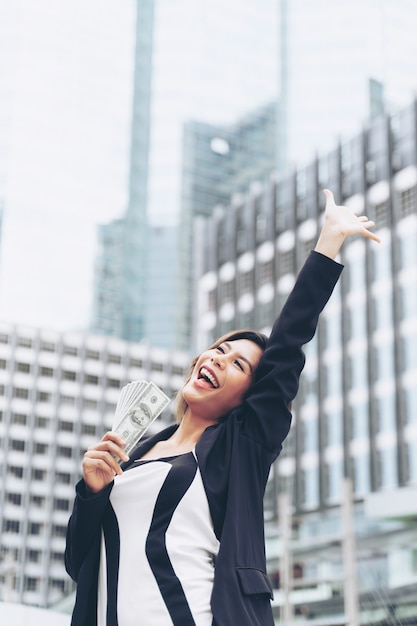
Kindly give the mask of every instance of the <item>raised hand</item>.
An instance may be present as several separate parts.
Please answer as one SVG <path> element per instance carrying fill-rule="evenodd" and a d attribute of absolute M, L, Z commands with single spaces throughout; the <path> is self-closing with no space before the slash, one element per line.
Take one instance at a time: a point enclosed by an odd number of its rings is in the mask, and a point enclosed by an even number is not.
<path fill-rule="evenodd" d="M 129 458 L 123 450 L 124 442 L 120 436 L 113 432 L 109 431 L 103 437 L 96 445 L 89 447 L 84 455 L 82 464 L 84 480 L 89 489 L 94 493 L 98 492 L 108 485 L 113 480 L 115 475 L 121 475 L 123 472 L 113 455 L 126 462 Z"/>
<path fill-rule="evenodd" d="M 332 258 L 336 257 L 345 238 L 352 235 L 360 235 L 380 243 L 380 238 L 369 230 L 376 224 L 365 216 L 357 216 L 352 209 L 345 206 L 335 204 L 333 193 L 329 190 L 325 188 L 324 192 L 326 199 L 324 222 L 315 250 Z"/>

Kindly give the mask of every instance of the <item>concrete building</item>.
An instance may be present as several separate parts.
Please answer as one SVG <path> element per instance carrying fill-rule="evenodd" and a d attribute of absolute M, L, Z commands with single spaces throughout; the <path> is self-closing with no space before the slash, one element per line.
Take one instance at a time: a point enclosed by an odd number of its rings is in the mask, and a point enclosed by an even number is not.
<path fill-rule="evenodd" d="M 337 623 L 343 621 L 342 507 L 342 480 L 352 480 L 358 555 L 357 565 L 361 616 L 375 623 L 387 624 L 394 614 L 400 620 L 417 619 L 417 572 L 415 566 L 417 534 L 410 520 L 417 516 L 416 417 L 417 385 L 417 105 L 415 101 L 402 111 L 375 119 L 364 130 L 292 174 L 270 181 L 266 188 L 200 225 L 201 264 L 205 267 L 200 282 L 196 327 L 200 348 L 234 327 L 254 327 L 267 332 L 292 287 L 298 269 L 315 243 L 324 206 L 323 187 L 334 190 L 336 201 L 354 208 L 376 221 L 380 245 L 357 238 L 347 241 L 339 259 L 346 265 L 341 280 L 324 312 L 316 336 L 306 348 L 307 361 L 294 409 L 294 425 L 271 474 L 266 500 L 266 524 L 269 565 L 272 581 L 278 586 L 281 548 L 277 533 L 277 498 L 281 492 L 289 494 L 292 514 L 293 590 L 291 596 L 296 614 Z M 277 620 L 283 601 L 282 590 L 277 592 L 275 602 Z M 403 505 L 408 498 L 412 511 Z"/>
<path fill-rule="evenodd" d="M 62 333 L 0 323 L 0 467 L 3 489 L 0 496 L 0 587 L 2 600 L 50 608 L 73 590 L 73 584 L 64 570 L 63 557 L 66 527 L 74 496 L 74 487 L 80 476 L 82 454 L 111 427 L 120 390 L 128 382 L 139 379 L 152 380 L 171 397 L 181 385 L 184 373 L 189 364 L 188 355 L 96 335 Z M 168 407 L 154 428 L 172 420 L 172 407 Z"/>

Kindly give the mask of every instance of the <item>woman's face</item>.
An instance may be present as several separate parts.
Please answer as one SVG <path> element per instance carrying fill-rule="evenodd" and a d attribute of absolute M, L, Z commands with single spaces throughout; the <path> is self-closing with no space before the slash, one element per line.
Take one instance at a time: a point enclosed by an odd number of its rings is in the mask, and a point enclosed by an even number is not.
<path fill-rule="evenodd" d="M 190 379 L 183 388 L 183 396 L 192 412 L 211 420 L 216 421 L 241 403 L 245 394 L 252 382 L 254 373 L 263 352 L 259 346 L 250 340 L 239 339 L 228 342 L 223 342 L 216 348 L 210 349 L 201 354 L 195 365 Z"/>

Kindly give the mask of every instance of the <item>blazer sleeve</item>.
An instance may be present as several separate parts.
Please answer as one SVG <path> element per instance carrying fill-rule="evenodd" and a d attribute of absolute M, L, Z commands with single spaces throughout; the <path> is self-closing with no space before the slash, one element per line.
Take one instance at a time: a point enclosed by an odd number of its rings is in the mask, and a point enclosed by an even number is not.
<path fill-rule="evenodd" d="M 76 495 L 73 510 L 68 523 L 66 539 L 65 558 L 65 563 L 66 571 L 73 580 L 77 582 L 79 571 L 90 549 L 96 544 L 101 528 L 101 521 L 107 506 L 110 494 L 113 486 L 113 482 L 98 493 L 91 495 L 87 494 L 86 487 L 84 480 L 80 480 L 76 487 Z"/>
<path fill-rule="evenodd" d="M 276 456 L 281 449 L 282 443 L 289 431 L 291 423 L 290 405 L 298 390 L 299 378 L 305 362 L 302 346 L 311 340 L 315 333 L 320 314 L 331 295 L 344 266 L 313 250 L 300 271 L 294 286 L 281 312 L 274 325 L 264 353 L 255 373 L 255 380 L 248 393 L 243 408 L 245 416 L 242 422 L 242 432 L 262 445 Z"/>

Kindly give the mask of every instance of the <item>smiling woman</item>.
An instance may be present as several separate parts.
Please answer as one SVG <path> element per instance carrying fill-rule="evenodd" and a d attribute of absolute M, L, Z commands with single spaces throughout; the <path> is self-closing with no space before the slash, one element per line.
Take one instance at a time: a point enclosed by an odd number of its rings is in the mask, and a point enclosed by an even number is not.
<path fill-rule="evenodd" d="M 334 259 L 346 237 L 355 233 L 379 241 L 368 229 L 374 225 L 365 216 L 359 217 L 345 207 L 335 205 L 332 193 L 326 190 L 325 220 L 318 242 L 299 274 L 293 289 L 268 338 L 254 331 L 236 331 L 221 338 L 193 361 L 189 374 L 178 396 L 177 423 L 142 441 L 129 457 L 123 452 L 124 441 L 111 431 L 85 453 L 83 464 L 83 479 L 77 484 L 74 509 L 69 522 L 65 557 L 67 571 L 79 585 L 71 626 L 217 626 L 274 626 L 271 605 L 272 589 L 266 574 L 263 516 L 263 498 L 271 465 L 278 455 L 291 424 L 290 405 L 297 392 L 299 379 L 305 360 L 302 348 L 314 335 L 320 315 L 343 269 Z"/>

